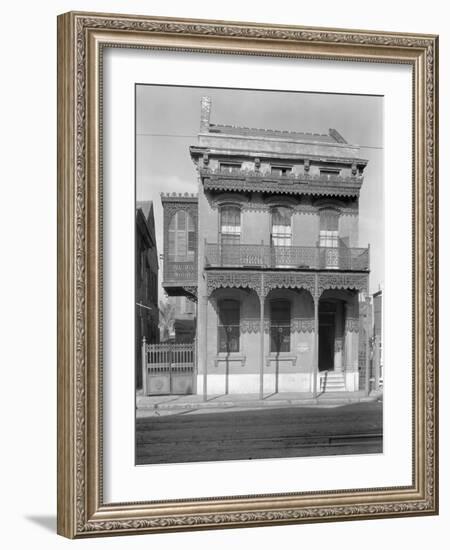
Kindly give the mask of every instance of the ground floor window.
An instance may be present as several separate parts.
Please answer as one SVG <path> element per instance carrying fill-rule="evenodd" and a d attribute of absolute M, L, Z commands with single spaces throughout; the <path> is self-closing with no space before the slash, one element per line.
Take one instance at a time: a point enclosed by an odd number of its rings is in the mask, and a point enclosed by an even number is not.
<path fill-rule="evenodd" d="M 223 299 L 218 304 L 218 352 L 238 352 L 240 348 L 240 305 L 239 301 L 231 299 Z"/>
<path fill-rule="evenodd" d="M 270 307 L 270 351 L 278 353 L 281 352 L 290 352 L 291 328 L 291 305 L 289 301 L 285 300 L 276 300 L 271 302 Z"/>

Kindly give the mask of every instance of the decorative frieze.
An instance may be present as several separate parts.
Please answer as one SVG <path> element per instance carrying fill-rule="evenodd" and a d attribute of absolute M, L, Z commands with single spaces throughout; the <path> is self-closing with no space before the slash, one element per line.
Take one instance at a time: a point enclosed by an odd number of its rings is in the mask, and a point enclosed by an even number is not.
<path fill-rule="evenodd" d="M 360 292 L 368 292 L 368 274 L 357 274 L 347 273 L 328 272 L 318 274 L 317 288 L 319 297 L 325 290 L 336 289 L 356 290 Z"/>
<path fill-rule="evenodd" d="M 266 296 L 271 290 L 279 288 L 303 289 L 309 291 L 313 296 L 315 288 L 315 274 L 311 274 L 298 272 L 289 272 L 285 273 L 281 272 L 275 272 L 273 273 L 264 273 L 263 278 L 263 295 Z"/>
<path fill-rule="evenodd" d="M 243 319 L 245 320 L 241 320 L 240 327 L 241 334 L 242 333 L 259 333 L 260 331 L 260 320 L 254 319 Z"/>
<path fill-rule="evenodd" d="M 212 272 L 206 272 L 207 293 L 209 297 L 214 290 L 221 288 L 248 288 L 254 290 L 259 294 L 261 287 L 261 275 L 257 273 L 247 272 L 219 271 Z"/>
<path fill-rule="evenodd" d="M 284 272 L 280 271 L 272 272 L 265 271 L 260 273 L 252 271 L 209 271 L 205 271 L 207 286 L 208 297 L 215 290 L 221 288 L 246 288 L 254 290 L 260 297 L 265 298 L 271 290 L 285 288 L 296 290 L 302 289 L 308 291 L 313 297 L 320 298 L 324 291 L 333 289 L 354 290 L 367 293 L 368 289 L 368 274 L 333 272 L 312 273 L 298 272 Z M 316 290 L 316 277 L 317 279 L 317 293 Z"/>
<path fill-rule="evenodd" d="M 314 319 L 293 319 L 291 323 L 291 332 L 308 333 L 313 333 L 314 331 L 315 322 Z"/>

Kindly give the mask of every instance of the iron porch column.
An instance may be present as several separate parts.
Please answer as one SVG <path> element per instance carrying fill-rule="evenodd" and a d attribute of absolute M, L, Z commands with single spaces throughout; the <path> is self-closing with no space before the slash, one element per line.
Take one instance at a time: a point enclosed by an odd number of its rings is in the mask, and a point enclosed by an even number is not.
<path fill-rule="evenodd" d="M 315 290 L 313 298 L 314 302 L 314 342 L 313 365 L 312 371 L 313 375 L 313 398 L 315 399 L 317 396 L 317 381 L 318 371 L 319 349 L 318 350 L 319 342 L 319 299 L 318 286 L 317 273 L 315 276 Z"/>
<path fill-rule="evenodd" d="M 207 314 L 208 310 L 208 293 L 206 290 L 206 294 L 204 297 L 204 351 L 203 374 L 203 401 L 207 401 L 207 373 L 208 369 L 207 360 L 207 353 L 208 345 L 207 347 L 208 333 L 208 324 L 207 326 L 208 316 Z"/>
<path fill-rule="evenodd" d="M 369 310 L 370 306 L 370 298 L 366 296 L 365 301 L 366 306 L 365 309 L 365 395 L 368 396 L 370 392 L 370 351 L 369 342 L 370 320 Z"/>
<path fill-rule="evenodd" d="M 259 399 L 263 401 L 264 395 L 264 308 L 265 304 L 264 281 L 264 276 L 265 275 L 261 274 L 261 285 L 259 290 L 260 308 L 260 368 Z"/>

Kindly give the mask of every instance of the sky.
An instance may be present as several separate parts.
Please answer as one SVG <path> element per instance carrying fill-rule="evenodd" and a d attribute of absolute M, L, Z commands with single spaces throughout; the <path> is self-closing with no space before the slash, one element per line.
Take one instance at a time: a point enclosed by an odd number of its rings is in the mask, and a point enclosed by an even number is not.
<path fill-rule="evenodd" d="M 379 96 L 298 92 L 169 86 L 143 84 L 136 87 L 136 201 L 153 200 L 158 254 L 162 254 L 163 236 L 163 211 L 160 198 L 160 192 L 197 192 L 198 184 L 196 173 L 189 152 L 189 146 L 196 144 L 200 120 L 200 98 L 206 94 L 212 98 L 211 123 L 302 132 L 328 133 L 329 128 L 335 128 L 349 143 L 361 146 L 360 157 L 369 161 L 364 173 L 365 178 L 360 192 L 359 247 L 370 245 L 371 262 L 370 293 L 374 292 L 384 285 L 384 193 L 383 170 L 383 98 Z M 159 296 L 163 297 L 164 293 L 160 285 Z"/>

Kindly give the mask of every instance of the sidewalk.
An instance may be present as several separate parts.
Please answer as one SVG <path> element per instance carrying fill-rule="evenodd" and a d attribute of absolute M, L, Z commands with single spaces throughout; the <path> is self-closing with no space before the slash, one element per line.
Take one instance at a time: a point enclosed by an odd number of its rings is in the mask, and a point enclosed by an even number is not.
<path fill-rule="evenodd" d="M 263 401 L 259 399 L 259 394 L 210 395 L 205 402 L 202 395 L 169 395 L 143 396 L 141 389 L 136 394 L 137 417 L 151 416 L 156 413 L 175 414 L 193 411 L 218 412 L 231 409 L 235 410 L 295 407 L 335 407 L 353 403 L 376 401 L 382 399 L 382 391 L 371 392 L 367 397 L 364 391 L 352 392 L 328 392 L 319 394 L 315 399 L 311 393 L 281 393 L 264 395 Z"/>

